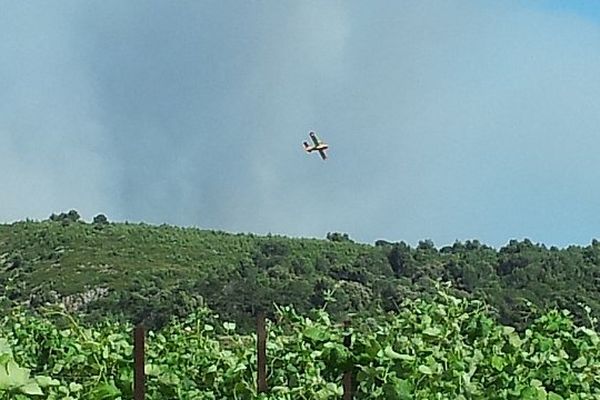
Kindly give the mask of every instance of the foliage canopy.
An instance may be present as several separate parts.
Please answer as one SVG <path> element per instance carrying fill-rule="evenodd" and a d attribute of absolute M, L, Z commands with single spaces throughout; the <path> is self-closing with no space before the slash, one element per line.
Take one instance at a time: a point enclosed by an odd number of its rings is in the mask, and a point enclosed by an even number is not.
<path fill-rule="evenodd" d="M 548 248 L 525 239 L 521 241 L 512 240 L 505 246 L 497 250 L 473 240 L 437 249 L 430 240 L 423 240 L 414 248 L 403 242 L 392 243 L 380 240 L 374 245 L 355 243 L 342 233 L 329 233 L 327 239 L 294 239 L 275 235 L 229 234 L 224 232 L 170 226 L 108 222 L 106 216 L 99 214 L 91 224 L 81 220 L 76 210 L 38 222 L 28 220 L 0 226 L 0 296 L 6 302 L 24 304 L 36 308 L 45 304 L 60 303 L 94 321 L 109 316 L 132 322 L 144 321 L 150 327 L 159 328 L 174 316 L 184 317 L 201 305 L 206 305 L 225 318 L 236 322 L 241 329 L 250 329 L 256 310 L 264 309 L 274 315 L 273 303 L 293 306 L 300 314 L 323 305 L 328 295 L 337 300 L 328 306 L 332 316 L 338 319 L 355 312 L 366 315 L 397 310 L 401 301 L 431 295 L 436 280 L 450 281 L 456 296 L 480 299 L 493 306 L 501 323 L 513 326 L 522 331 L 527 323 L 539 313 L 554 308 L 569 309 L 578 323 L 587 324 L 587 315 L 582 305 L 589 306 L 593 316 L 600 312 L 600 243 L 595 240 L 587 247 L 573 246 L 564 249 Z"/>

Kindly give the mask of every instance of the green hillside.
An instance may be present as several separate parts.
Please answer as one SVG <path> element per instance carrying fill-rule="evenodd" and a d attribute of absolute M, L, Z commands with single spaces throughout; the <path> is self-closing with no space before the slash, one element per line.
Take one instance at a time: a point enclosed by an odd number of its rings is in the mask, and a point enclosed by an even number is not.
<path fill-rule="evenodd" d="M 454 295 L 461 297 L 471 296 L 484 300 L 495 308 L 501 322 L 521 328 L 534 317 L 535 310 L 543 311 L 557 306 L 571 310 L 577 322 L 587 324 L 586 304 L 594 316 L 600 312 L 600 244 L 594 241 L 587 247 L 574 246 L 564 249 L 550 248 L 528 241 L 513 241 L 498 250 L 471 240 L 438 249 L 429 241 L 422 241 L 417 246 L 379 241 L 373 245 L 354 243 L 345 234 L 334 233 L 321 240 L 239 234 L 170 226 L 108 222 L 100 215 L 91 223 L 86 223 L 73 211 L 41 221 L 23 221 L 0 226 L 0 297 L 3 302 L 27 304 L 34 308 L 47 303 L 64 303 L 69 310 L 77 311 L 88 319 L 95 320 L 102 316 L 119 316 L 130 322 L 144 321 L 152 327 L 160 327 L 176 316 L 185 316 L 199 307 L 206 305 L 226 319 L 236 321 L 241 328 L 248 328 L 257 309 L 273 310 L 273 302 L 282 305 L 293 304 L 300 314 L 327 302 L 327 310 L 338 319 L 350 312 L 369 313 L 395 310 L 404 299 L 427 296 L 434 291 L 436 280 L 451 281 Z"/>

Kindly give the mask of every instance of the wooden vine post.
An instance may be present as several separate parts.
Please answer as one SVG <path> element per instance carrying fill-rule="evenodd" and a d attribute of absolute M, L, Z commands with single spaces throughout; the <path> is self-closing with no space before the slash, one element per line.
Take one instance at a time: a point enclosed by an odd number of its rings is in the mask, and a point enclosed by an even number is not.
<path fill-rule="evenodd" d="M 345 370 L 343 377 L 343 400 L 352 400 L 352 374 L 351 370 Z M 344 337 L 344 346 L 350 350 L 351 344 L 351 333 L 349 332 L 350 324 L 350 320 L 346 320 L 344 323 L 344 328 L 348 331 Z"/>
<path fill-rule="evenodd" d="M 267 392 L 267 382 L 266 378 L 267 374 L 266 367 L 266 327 L 265 314 L 263 311 L 259 311 L 257 317 L 257 361 L 258 365 L 257 376 L 257 392 L 262 393 Z"/>
<path fill-rule="evenodd" d="M 143 325 L 141 324 L 136 325 L 134 333 L 134 400 L 144 400 L 145 396 L 145 369 L 144 360 L 145 356 L 144 352 L 145 342 L 145 334 Z"/>

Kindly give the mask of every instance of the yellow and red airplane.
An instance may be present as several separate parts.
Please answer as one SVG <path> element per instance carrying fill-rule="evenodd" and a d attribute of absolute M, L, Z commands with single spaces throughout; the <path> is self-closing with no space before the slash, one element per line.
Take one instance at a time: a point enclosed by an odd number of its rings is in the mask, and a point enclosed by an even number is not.
<path fill-rule="evenodd" d="M 317 150 L 324 161 L 327 157 L 325 150 L 327 150 L 329 146 L 325 143 L 321 142 L 317 137 L 315 133 L 315 132 L 310 131 L 309 135 L 312 140 L 314 144 L 313 146 L 310 146 L 308 142 L 304 141 L 303 143 L 305 151 L 308 153 Z"/>

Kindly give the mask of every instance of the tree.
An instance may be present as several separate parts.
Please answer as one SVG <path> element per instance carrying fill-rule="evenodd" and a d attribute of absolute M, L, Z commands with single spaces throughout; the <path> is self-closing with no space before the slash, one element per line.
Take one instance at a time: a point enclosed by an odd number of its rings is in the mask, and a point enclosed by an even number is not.
<path fill-rule="evenodd" d="M 388 247 L 393 246 L 393 243 L 382 239 L 380 239 L 375 241 L 375 246 L 378 247 Z"/>
<path fill-rule="evenodd" d="M 109 223 L 108 220 L 108 218 L 103 214 L 97 214 L 93 219 L 93 224 L 101 225 L 105 225 Z"/>
<path fill-rule="evenodd" d="M 51 221 L 60 222 L 64 225 L 68 225 L 72 222 L 76 222 L 80 220 L 80 216 L 78 212 L 76 210 L 72 209 L 67 213 L 61 213 L 58 215 L 52 213 L 49 218 Z"/>
<path fill-rule="evenodd" d="M 80 216 L 78 212 L 76 210 L 72 209 L 67 213 L 67 217 L 70 221 L 75 222 L 77 222 L 79 219 L 80 221 Z"/>
<path fill-rule="evenodd" d="M 328 232 L 326 236 L 327 240 L 334 242 L 353 242 L 349 237 L 347 233 L 332 232 Z"/>
<path fill-rule="evenodd" d="M 410 247 L 405 243 L 401 242 L 394 245 L 389 255 L 388 256 L 388 260 L 393 270 L 397 277 L 403 276 L 408 277 L 412 276 L 416 271 L 416 267 L 414 258 L 412 256 Z"/>

